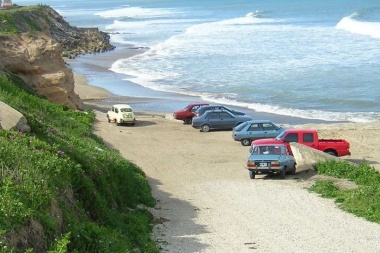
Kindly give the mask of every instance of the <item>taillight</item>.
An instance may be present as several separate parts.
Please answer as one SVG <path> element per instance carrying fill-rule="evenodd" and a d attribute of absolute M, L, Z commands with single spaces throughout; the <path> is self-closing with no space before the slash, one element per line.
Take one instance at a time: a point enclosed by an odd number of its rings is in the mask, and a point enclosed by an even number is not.
<path fill-rule="evenodd" d="M 279 167 L 280 166 L 280 162 L 278 161 L 274 161 L 272 162 L 271 163 L 271 167 Z"/>
<path fill-rule="evenodd" d="M 247 167 L 255 167 L 255 163 L 252 161 L 248 161 L 247 163 Z"/>

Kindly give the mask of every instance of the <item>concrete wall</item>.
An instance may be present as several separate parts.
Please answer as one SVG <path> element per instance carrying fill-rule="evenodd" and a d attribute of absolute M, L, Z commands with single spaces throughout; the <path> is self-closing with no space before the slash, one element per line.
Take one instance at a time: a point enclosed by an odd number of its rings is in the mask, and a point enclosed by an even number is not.
<path fill-rule="evenodd" d="M 342 161 L 342 160 L 346 161 L 344 159 L 330 155 L 321 151 L 309 147 L 299 143 L 290 143 L 290 146 L 292 150 L 293 155 L 296 160 L 297 164 L 297 171 L 305 170 L 309 169 L 313 169 L 313 165 L 318 162 L 328 160 L 338 160 Z"/>

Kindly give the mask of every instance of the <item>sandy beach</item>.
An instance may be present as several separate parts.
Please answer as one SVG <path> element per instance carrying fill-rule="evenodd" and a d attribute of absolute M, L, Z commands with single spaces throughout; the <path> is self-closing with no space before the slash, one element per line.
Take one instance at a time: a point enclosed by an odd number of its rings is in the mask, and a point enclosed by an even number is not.
<path fill-rule="evenodd" d="M 76 92 L 84 99 L 97 98 L 93 100 L 85 100 L 85 105 L 96 110 L 97 119 L 94 125 L 94 133 L 101 137 L 109 147 L 118 149 L 123 157 L 139 166 L 146 174 L 157 202 L 156 207 L 151 210 L 155 218 L 154 235 L 163 252 L 183 253 L 208 252 L 372 252 L 378 252 L 380 247 L 380 226 L 340 210 L 332 200 L 326 199 L 306 190 L 318 176 L 311 170 L 298 171 L 295 176 L 289 176 L 284 180 L 259 176 L 254 180 L 249 179 L 245 164 L 248 154 L 248 148 L 232 140 L 230 131 L 218 131 L 203 133 L 181 122 L 170 118 L 171 112 L 137 111 L 137 122 L 135 126 L 117 126 L 106 121 L 107 105 L 96 100 L 100 97 L 105 98 L 111 94 L 105 90 L 87 85 L 85 77 L 76 74 Z M 343 138 L 350 142 L 352 156 L 342 158 L 355 162 L 366 161 L 376 168 L 380 169 L 380 152 L 377 146 L 380 140 L 380 123 L 354 123 L 293 125 L 293 127 L 304 127 L 317 129 L 322 138 Z M 134 98 L 124 98 L 122 102 L 129 103 Z"/>

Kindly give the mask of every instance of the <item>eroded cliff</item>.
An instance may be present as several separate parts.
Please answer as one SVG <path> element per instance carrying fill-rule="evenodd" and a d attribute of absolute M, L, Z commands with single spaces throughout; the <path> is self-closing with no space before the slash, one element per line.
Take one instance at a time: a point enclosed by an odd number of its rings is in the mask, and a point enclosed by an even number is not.
<path fill-rule="evenodd" d="M 65 105 L 69 108 L 82 110 L 84 106 L 80 98 L 74 91 L 74 79 L 72 70 L 66 66 L 64 59 L 62 57 L 63 52 L 69 56 L 74 56 L 87 53 L 108 51 L 114 48 L 109 42 L 109 35 L 96 29 L 82 29 L 71 26 L 54 10 L 47 6 L 36 6 L 32 7 L 19 7 L 0 11 L 0 69 L 4 69 L 13 73 L 21 77 L 38 94 L 45 97 L 51 102 Z"/>

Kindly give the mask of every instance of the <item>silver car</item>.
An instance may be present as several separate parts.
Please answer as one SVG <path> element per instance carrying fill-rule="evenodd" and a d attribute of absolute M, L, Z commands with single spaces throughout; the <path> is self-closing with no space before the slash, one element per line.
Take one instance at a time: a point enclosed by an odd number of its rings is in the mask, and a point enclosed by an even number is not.
<path fill-rule="evenodd" d="M 195 116 L 192 121 L 192 126 L 197 129 L 199 129 L 203 132 L 208 132 L 212 129 L 222 130 L 227 129 L 232 129 L 236 126 L 242 123 L 247 121 L 252 120 L 252 117 L 245 115 L 235 115 L 230 112 L 222 110 L 214 110 L 212 111 L 207 111 L 200 116 Z"/>

